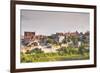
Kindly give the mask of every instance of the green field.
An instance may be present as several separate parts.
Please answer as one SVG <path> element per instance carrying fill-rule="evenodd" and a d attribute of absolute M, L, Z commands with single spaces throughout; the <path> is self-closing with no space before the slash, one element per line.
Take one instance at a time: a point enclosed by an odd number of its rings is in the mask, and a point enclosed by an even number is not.
<path fill-rule="evenodd" d="M 89 59 L 89 50 L 84 49 L 80 48 L 81 49 L 73 48 L 64 48 L 60 50 L 59 50 L 55 53 L 50 52 L 52 53 L 44 53 L 43 51 L 39 50 L 33 50 L 30 52 L 25 53 L 21 53 L 21 63 L 25 63 L 36 62 L 45 62 L 58 61 L 62 61 L 75 60 L 84 60 Z"/>

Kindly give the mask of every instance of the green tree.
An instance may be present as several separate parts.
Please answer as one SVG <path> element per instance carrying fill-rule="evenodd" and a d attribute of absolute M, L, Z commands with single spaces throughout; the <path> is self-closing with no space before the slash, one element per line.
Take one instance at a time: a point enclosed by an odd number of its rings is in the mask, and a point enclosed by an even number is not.
<path fill-rule="evenodd" d="M 79 48 L 79 53 L 82 55 L 84 55 L 84 46 L 82 44 Z"/>
<path fill-rule="evenodd" d="M 29 52 L 32 53 L 36 53 L 34 54 L 40 53 L 44 53 L 41 49 L 37 48 L 34 49 Z"/>
<path fill-rule="evenodd" d="M 49 38 L 47 39 L 47 43 L 53 44 L 53 39 Z"/>
<path fill-rule="evenodd" d="M 68 49 L 65 47 L 61 47 L 61 48 L 57 50 L 59 55 L 63 55 L 68 53 Z"/>

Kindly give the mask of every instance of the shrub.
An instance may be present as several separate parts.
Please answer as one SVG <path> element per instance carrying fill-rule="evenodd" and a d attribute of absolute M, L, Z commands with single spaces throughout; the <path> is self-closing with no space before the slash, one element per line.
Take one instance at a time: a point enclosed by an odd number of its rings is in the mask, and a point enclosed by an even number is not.
<path fill-rule="evenodd" d="M 32 50 L 31 49 L 30 53 L 36 53 L 34 54 L 39 53 L 44 53 L 44 51 L 40 50 L 42 49 L 36 48 Z"/>

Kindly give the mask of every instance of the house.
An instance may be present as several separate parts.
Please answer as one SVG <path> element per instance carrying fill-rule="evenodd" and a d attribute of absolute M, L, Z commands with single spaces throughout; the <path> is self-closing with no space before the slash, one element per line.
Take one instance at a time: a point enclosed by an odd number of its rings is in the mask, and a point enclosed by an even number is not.
<path fill-rule="evenodd" d="M 60 43 L 64 40 L 65 36 L 63 36 L 59 35 L 58 38 L 58 42 L 60 42 Z"/>
<path fill-rule="evenodd" d="M 24 39 L 27 40 L 31 40 L 35 38 L 35 32 L 24 32 Z"/>
<path fill-rule="evenodd" d="M 36 41 L 31 41 L 26 45 L 28 46 L 21 47 L 21 52 L 26 53 L 24 52 L 30 51 L 37 48 L 40 49 L 44 48 L 39 44 L 38 40 L 34 40 Z"/>
<path fill-rule="evenodd" d="M 31 41 L 35 40 L 35 32 L 24 32 L 24 39 L 21 40 L 23 41 L 21 41 L 23 45 L 26 45 Z"/>
<path fill-rule="evenodd" d="M 65 38 L 64 33 L 55 33 L 57 34 L 53 34 L 52 36 L 55 41 L 61 43 L 64 39 Z"/>

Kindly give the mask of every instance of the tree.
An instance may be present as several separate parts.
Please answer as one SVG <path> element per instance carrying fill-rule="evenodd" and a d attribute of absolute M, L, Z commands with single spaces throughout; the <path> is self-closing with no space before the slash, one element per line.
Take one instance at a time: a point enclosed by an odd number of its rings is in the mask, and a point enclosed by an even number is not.
<path fill-rule="evenodd" d="M 52 36 L 48 36 L 49 39 L 53 39 L 53 37 Z"/>
<path fill-rule="evenodd" d="M 47 43 L 53 44 L 53 39 L 48 38 L 47 41 Z"/>
<path fill-rule="evenodd" d="M 44 51 L 40 50 L 42 49 L 36 48 L 32 50 L 31 49 L 30 53 L 36 53 L 34 54 L 40 53 L 44 53 Z"/>
<path fill-rule="evenodd" d="M 64 39 L 63 38 L 62 43 L 66 44 L 68 42 L 66 41 L 68 40 Z"/>
<path fill-rule="evenodd" d="M 59 55 L 63 55 L 67 53 L 68 53 L 68 49 L 65 47 L 61 47 L 61 48 L 57 50 Z"/>
<path fill-rule="evenodd" d="M 84 55 L 84 46 L 82 44 L 79 48 L 79 53 L 82 55 Z"/>

